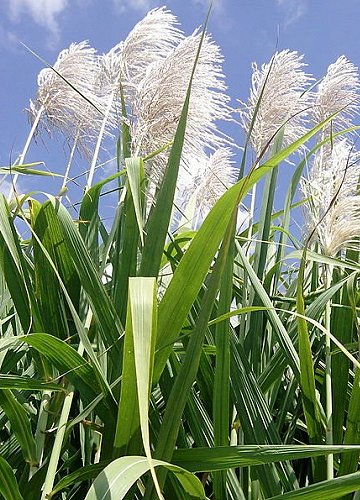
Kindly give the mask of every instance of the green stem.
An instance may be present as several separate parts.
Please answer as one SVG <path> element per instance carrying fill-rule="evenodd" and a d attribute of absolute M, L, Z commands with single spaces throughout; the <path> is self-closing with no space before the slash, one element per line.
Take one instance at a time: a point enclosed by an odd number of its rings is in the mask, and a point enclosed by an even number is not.
<path fill-rule="evenodd" d="M 108 120 L 113 103 L 114 95 L 114 91 L 110 96 L 110 98 L 107 107 L 97 139 L 97 141 L 89 172 L 88 178 L 85 190 L 86 193 L 91 187 L 96 167 L 96 163 L 98 158 L 99 153 L 101 144 L 105 131 L 106 124 Z"/>
<path fill-rule="evenodd" d="M 65 193 L 65 189 L 68 181 L 70 169 L 72 164 L 76 148 L 78 143 L 79 135 L 79 130 L 78 130 L 75 137 L 70 153 L 69 159 L 68 160 L 66 169 L 63 180 L 62 185 L 60 189 L 60 193 L 59 199 L 61 200 L 62 197 Z"/>
<path fill-rule="evenodd" d="M 37 465 L 35 468 L 31 468 L 29 478 L 41 467 L 43 456 L 44 451 L 45 435 L 47 425 L 48 417 L 48 406 L 51 398 L 52 392 L 47 390 L 43 392 L 39 410 L 39 414 L 37 424 L 35 435 L 36 447 Z"/>
<path fill-rule="evenodd" d="M 60 455 L 69 415 L 73 399 L 74 393 L 74 389 L 72 385 L 69 385 L 68 390 L 69 391 L 65 397 L 63 406 L 59 421 L 59 423 L 49 463 L 46 476 L 42 493 L 41 500 L 46 500 L 51 492 L 53 488 L 55 478 L 57 470 L 58 462 Z"/>
<path fill-rule="evenodd" d="M 331 343 L 330 336 L 326 334 L 325 343 L 325 380 L 326 402 L 326 445 L 333 445 L 333 413 L 332 390 L 331 352 Z M 327 479 L 333 479 L 334 475 L 334 454 L 329 454 L 326 459 Z M 325 314 L 325 328 L 330 332 L 331 324 L 331 301 L 328 301 L 326 305 Z M 325 288 L 328 289 L 331 283 L 332 270 L 332 266 L 327 266 L 325 272 Z"/>
<path fill-rule="evenodd" d="M 22 152 L 18 158 L 15 165 L 20 165 L 24 163 L 25 157 L 28 151 L 30 144 L 40 120 L 40 119 L 45 108 L 41 106 L 37 113 L 37 114 L 33 123 L 25 144 Z M 8 197 L 9 202 L 15 192 L 16 183 L 20 173 L 15 173 L 13 178 L 12 185 Z"/>
<path fill-rule="evenodd" d="M 64 438 L 69 417 L 71 407 L 74 395 L 74 388 L 71 383 L 68 386 L 68 392 L 65 397 L 63 405 L 53 446 L 42 492 L 41 500 L 47 500 L 50 496 L 54 483 Z M 92 318 L 92 312 L 89 307 L 86 317 L 84 327 L 89 330 Z M 83 343 L 80 341 L 77 352 L 82 356 L 85 349 Z"/>

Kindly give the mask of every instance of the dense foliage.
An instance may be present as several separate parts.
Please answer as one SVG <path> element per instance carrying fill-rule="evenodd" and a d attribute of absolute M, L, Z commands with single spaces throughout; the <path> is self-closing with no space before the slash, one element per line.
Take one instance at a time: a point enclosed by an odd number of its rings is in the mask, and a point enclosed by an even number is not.
<path fill-rule="evenodd" d="M 0 495 L 7 500 L 159 498 L 270 499 L 355 498 L 360 487 L 359 457 L 360 447 L 359 281 L 359 248 L 360 209 L 358 157 L 352 145 L 359 85 L 356 69 L 343 57 L 331 66 L 316 93 L 297 53 L 286 51 L 275 54 L 270 63 L 254 70 L 250 101 L 240 104 L 240 121 L 247 134 L 238 169 L 232 161 L 233 140 L 218 131 L 215 121 L 233 117 L 220 69 L 221 54 L 205 31 L 185 38 L 168 10 L 156 9 L 137 25 L 127 39 L 101 58 L 83 42 L 62 52 L 55 65 L 39 74 L 39 93 L 30 107 L 34 134 L 40 127 L 60 130 L 73 144 L 60 192 L 43 201 L 17 191 L 17 176 L 42 173 L 25 161 L 29 140 L 13 169 L 15 181 L 8 199 L 0 197 L 0 423 Z M 76 150 L 88 158 L 89 171 L 77 214 L 71 206 L 71 162 Z M 117 172 L 94 183 L 102 142 L 111 141 L 115 134 Z M 293 171 L 281 211 L 274 211 L 278 180 L 284 167 Z M 102 221 L 108 186 L 118 194 L 117 207 L 108 224 Z M 308 228 L 300 235 L 292 232 L 292 212 L 302 204 Z M 245 218 L 243 210 L 251 192 L 250 209 Z M 299 184 L 304 195 L 296 202 Z"/>

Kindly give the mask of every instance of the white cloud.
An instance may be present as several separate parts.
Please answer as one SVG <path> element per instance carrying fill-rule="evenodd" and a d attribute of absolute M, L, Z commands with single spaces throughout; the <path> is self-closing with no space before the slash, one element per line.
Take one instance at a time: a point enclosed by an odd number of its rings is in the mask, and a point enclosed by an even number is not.
<path fill-rule="evenodd" d="M 130 9 L 138 11 L 145 13 L 151 9 L 159 5 L 159 2 L 155 0 L 112 0 L 118 12 L 122 13 Z"/>
<path fill-rule="evenodd" d="M 219 11 L 223 9 L 223 0 L 213 0 L 212 10 L 215 11 Z M 194 3 L 202 6 L 208 9 L 210 5 L 210 0 L 193 0 Z"/>
<path fill-rule="evenodd" d="M 211 24 L 215 23 L 223 31 L 229 31 L 232 26 L 232 19 L 229 18 L 226 7 L 227 0 L 213 0 L 212 5 L 212 14 L 210 20 Z M 204 15 L 208 12 L 211 2 L 210 0 L 192 0 L 192 3 L 202 8 Z"/>
<path fill-rule="evenodd" d="M 58 40 L 60 34 L 60 30 L 58 20 L 58 16 L 65 10 L 68 5 L 68 0 L 8 0 L 9 6 L 9 14 L 11 19 L 16 22 L 20 21 L 23 15 L 26 14 L 31 16 L 34 22 L 40 26 L 45 27 L 51 34 L 53 42 Z"/>
<path fill-rule="evenodd" d="M 306 0 L 276 0 L 278 7 L 283 11 L 285 20 L 284 25 L 286 27 L 296 22 L 306 13 L 307 9 Z"/>
<path fill-rule="evenodd" d="M 8 51 L 12 52 L 16 52 L 21 49 L 20 48 L 19 38 L 16 34 L 16 33 L 11 30 L 6 29 L 2 26 L 0 24 L 0 46 Z"/>

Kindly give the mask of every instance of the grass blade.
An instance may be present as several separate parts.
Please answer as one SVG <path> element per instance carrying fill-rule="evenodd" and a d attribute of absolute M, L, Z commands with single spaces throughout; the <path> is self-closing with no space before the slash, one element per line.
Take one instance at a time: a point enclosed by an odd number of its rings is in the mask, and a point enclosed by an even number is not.
<path fill-rule="evenodd" d="M 346 423 L 346 429 L 344 439 L 344 444 L 354 444 L 360 442 L 360 416 L 359 412 L 360 404 L 360 369 L 356 367 L 354 381 L 350 399 Z M 341 462 L 339 472 L 340 476 L 357 471 L 359 456 L 359 451 L 355 450 L 352 454 L 346 455 L 341 457 Z"/>
<path fill-rule="evenodd" d="M 137 224 L 138 226 L 141 243 L 144 246 L 144 232 L 143 215 L 144 195 L 142 191 L 145 178 L 143 159 L 135 157 L 130 158 L 126 158 L 125 161 L 130 190 L 134 206 L 134 212 L 135 210 Z"/>
<path fill-rule="evenodd" d="M 113 499 L 122 500 L 125 496 L 133 484 L 144 474 L 149 470 L 149 465 L 146 457 L 136 456 L 129 456 L 127 457 L 122 457 L 114 461 L 103 470 L 96 479 L 86 496 L 84 500 L 109 500 Z M 165 467 L 174 474 L 181 484 L 186 493 L 192 497 L 205 500 L 205 494 L 203 488 L 199 479 L 184 469 L 160 460 L 152 460 L 155 467 L 161 466 Z"/>
<path fill-rule="evenodd" d="M 302 400 L 309 438 L 311 444 L 317 444 L 322 442 L 323 428 L 318 403 L 316 395 L 314 369 L 311 348 L 309 333 L 306 320 L 303 317 L 297 316 L 300 368 L 300 383 L 302 391 Z M 305 308 L 303 294 L 305 263 L 306 256 L 305 251 L 301 261 L 297 286 L 297 314 L 305 316 Z M 318 481 L 326 476 L 325 463 L 318 459 L 313 461 L 314 467 L 314 478 Z"/>
<path fill-rule="evenodd" d="M 151 209 L 146 226 L 146 237 L 142 255 L 142 260 L 140 268 L 140 276 L 157 276 L 158 274 L 168 229 L 170 222 L 178 175 L 185 135 L 187 118 L 189 107 L 191 93 L 191 89 L 197 64 L 199 59 L 207 25 L 209 13 L 208 14 L 201 36 L 190 78 L 183 106 L 171 149 L 166 170 L 158 193 L 156 199 L 156 203 Z"/>
<path fill-rule="evenodd" d="M 159 305 L 157 349 L 154 378 L 154 382 L 158 380 L 166 363 L 168 357 L 172 349 L 171 343 L 177 338 L 184 322 L 207 274 L 212 261 L 219 247 L 234 211 L 242 197 L 244 197 L 254 183 L 267 173 L 271 167 L 259 167 L 249 176 L 243 179 L 230 188 L 218 201 L 208 215 L 183 256 Z"/>
<path fill-rule="evenodd" d="M 24 500 L 20 492 L 12 469 L 6 461 L 0 456 L 0 493 L 4 500 Z"/>
<path fill-rule="evenodd" d="M 63 389 L 60 385 L 31 378 L 23 376 L 19 376 L 11 374 L 0 374 L 0 389 L 10 389 L 23 390 L 36 391 L 41 390 L 60 391 Z"/>
<path fill-rule="evenodd" d="M 0 391 L 0 405 L 8 418 L 11 425 L 12 430 L 16 437 L 21 448 L 25 461 L 29 463 L 31 467 L 37 465 L 36 445 L 32 432 L 29 415 L 21 404 L 17 400 L 10 390 L 2 389 Z"/>
<path fill-rule="evenodd" d="M 116 349 L 110 351 L 110 356 L 114 359 L 114 363 L 118 364 L 118 354 L 120 350 L 119 340 L 123 332 L 123 328 L 113 304 L 106 292 L 100 278 L 99 274 L 79 233 L 70 215 L 63 206 L 53 199 L 53 205 L 62 229 L 66 246 L 78 273 L 81 284 L 85 291 L 90 302 L 100 330 L 102 334 L 106 347 L 113 347 Z"/>
<path fill-rule="evenodd" d="M 66 376 L 72 384 L 80 393 L 85 405 L 88 404 L 100 393 L 104 393 L 104 400 L 99 403 L 97 410 L 103 421 L 109 423 L 113 420 L 116 413 L 116 409 L 115 402 L 109 392 L 107 387 L 103 382 L 103 378 L 89 362 L 81 356 L 70 346 L 59 339 L 48 334 L 37 333 L 23 337 L 20 339 L 35 348 L 55 366 L 63 376 Z"/>
<path fill-rule="evenodd" d="M 332 500 L 340 498 L 348 493 L 360 490 L 360 472 L 351 474 L 322 482 L 297 490 L 299 491 L 286 493 L 275 497 L 272 497 L 268 500 L 327 500 L 331 499 Z"/>
<path fill-rule="evenodd" d="M 133 333 L 135 367 L 141 432 L 145 453 L 148 460 L 151 473 L 159 498 L 163 499 L 152 462 L 149 429 L 149 402 L 152 379 L 156 333 L 157 316 L 156 282 L 155 278 L 133 278 L 129 280 L 129 305 L 131 317 L 131 322 L 129 326 Z"/>
<path fill-rule="evenodd" d="M 230 321 L 222 321 L 216 325 L 215 334 L 216 356 L 213 391 L 213 410 L 214 442 L 215 446 L 227 446 L 229 442 L 230 418 Z M 230 310 L 233 294 L 233 287 L 234 255 L 235 247 L 234 243 L 236 224 L 236 213 L 235 211 L 233 219 L 230 223 L 230 246 L 225 265 L 220 287 L 217 314 L 225 314 Z M 226 472 L 221 472 L 213 475 L 214 489 L 215 498 L 227 499 L 227 493 L 226 482 L 227 476 Z"/>
<path fill-rule="evenodd" d="M 192 472 L 224 470 L 231 468 L 253 466 L 283 461 L 294 460 L 311 457 L 327 455 L 333 453 L 343 453 L 347 455 L 360 450 L 360 446 L 356 446 L 300 445 L 286 446 L 288 445 L 276 445 L 249 445 L 221 447 L 205 448 L 179 449 L 174 451 L 172 462 Z"/>
<path fill-rule="evenodd" d="M 249 278 L 264 306 L 268 308 L 267 313 L 270 321 L 273 326 L 275 334 L 284 354 L 296 377 L 299 377 L 300 370 L 299 369 L 299 357 L 287 332 L 277 313 L 272 309 L 273 305 L 271 300 L 262 285 L 255 272 L 251 266 L 241 246 L 237 244 L 237 250 L 242 263 L 247 271 Z"/>
<path fill-rule="evenodd" d="M 169 461 L 172 456 L 181 423 L 181 419 L 189 394 L 191 388 L 194 382 L 198 370 L 207 326 L 209 319 L 219 287 L 220 282 L 225 266 L 227 256 L 231 240 L 233 227 L 230 219 L 227 230 L 209 281 L 208 286 L 203 298 L 200 311 L 187 347 L 185 357 L 172 388 L 167 404 L 162 424 L 159 433 L 155 454 L 156 458 L 160 458 Z M 165 480 L 165 472 L 159 478 L 161 486 Z M 145 498 L 150 497 L 151 488 L 148 488 Z"/>

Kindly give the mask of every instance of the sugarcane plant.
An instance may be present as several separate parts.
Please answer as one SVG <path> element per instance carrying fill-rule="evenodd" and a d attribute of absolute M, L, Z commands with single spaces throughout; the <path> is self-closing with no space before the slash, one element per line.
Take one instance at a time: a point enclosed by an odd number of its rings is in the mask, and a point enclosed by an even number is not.
<path fill-rule="evenodd" d="M 303 57 L 295 51 L 282 50 L 260 67 L 254 63 L 249 99 L 233 105 L 227 93 L 220 50 L 205 27 L 186 37 L 170 10 L 159 8 L 150 11 L 119 44 L 102 56 L 85 41 L 69 45 L 52 65 L 46 63 L 39 75 L 37 95 L 27 108 L 32 128 L 17 161 L 0 171 L 10 179 L 11 190 L 0 197 L 0 423 L 0 494 L 5 500 L 60 499 L 159 499 L 212 498 L 218 500 L 357 498 L 360 485 L 359 241 L 360 229 L 359 157 L 354 120 L 359 110 L 359 78 L 357 68 L 343 56 L 329 66 L 326 76 L 317 81 L 307 72 Z M 69 150 L 63 172 L 48 173 L 38 161 L 28 160 L 30 144 L 38 134 L 63 135 Z M 60 182 L 54 194 L 25 194 L 21 180 L 26 175 L 50 175 Z M 243 145 L 220 130 L 224 121 L 237 126 Z M 113 172 L 101 170 L 113 151 Z M 107 201 L 111 196 L 117 202 L 110 214 Z M 78 158 L 86 165 L 85 172 L 78 172 Z"/>

